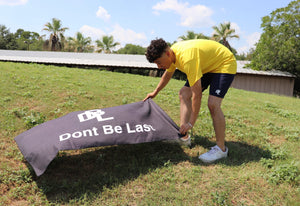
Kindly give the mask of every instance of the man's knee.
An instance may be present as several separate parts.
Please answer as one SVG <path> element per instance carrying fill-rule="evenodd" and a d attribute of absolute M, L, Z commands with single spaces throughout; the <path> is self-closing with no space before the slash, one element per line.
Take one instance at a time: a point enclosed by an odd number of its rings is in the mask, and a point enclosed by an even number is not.
<path fill-rule="evenodd" d="M 214 111 L 217 106 L 214 102 L 210 101 L 208 101 L 208 106 L 209 110 L 211 113 L 214 112 Z"/>
<path fill-rule="evenodd" d="M 191 98 L 192 97 L 192 93 L 190 87 L 187 87 L 185 86 L 181 88 L 179 92 L 179 96 L 180 100 L 186 100 Z"/>
<path fill-rule="evenodd" d="M 215 111 L 221 108 L 221 106 L 222 98 L 217 97 L 213 96 L 210 95 L 208 99 L 208 107 L 211 113 L 211 114 L 215 113 Z"/>

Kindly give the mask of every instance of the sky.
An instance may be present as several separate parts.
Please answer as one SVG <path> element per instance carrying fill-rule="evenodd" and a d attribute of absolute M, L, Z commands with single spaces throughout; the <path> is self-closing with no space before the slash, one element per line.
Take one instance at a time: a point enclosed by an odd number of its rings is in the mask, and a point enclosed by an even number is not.
<path fill-rule="evenodd" d="M 100 39 L 104 35 L 113 35 L 115 41 L 121 43 L 121 48 L 128 44 L 134 44 L 147 47 L 152 39 L 158 38 L 162 38 L 171 43 L 178 40 L 179 36 L 186 35 L 188 30 L 210 36 L 214 33 L 212 27 L 227 22 L 231 22 L 231 26 L 241 38 L 229 40 L 231 46 L 237 50 L 239 54 L 248 53 L 250 48 L 254 48 L 260 37 L 263 31 L 260 26 L 262 22 L 262 17 L 269 15 L 278 8 L 286 7 L 292 0 L 0 0 L 0 25 L 6 26 L 10 32 L 15 32 L 20 28 L 26 31 L 32 31 L 49 37 L 49 33 L 43 30 L 45 24 L 52 21 L 52 17 L 61 20 L 62 26 L 70 28 L 63 35 L 70 37 L 75 37 L 76 32 L 80 32 L 86 37 L 91 37 L 93 41 Z"/>

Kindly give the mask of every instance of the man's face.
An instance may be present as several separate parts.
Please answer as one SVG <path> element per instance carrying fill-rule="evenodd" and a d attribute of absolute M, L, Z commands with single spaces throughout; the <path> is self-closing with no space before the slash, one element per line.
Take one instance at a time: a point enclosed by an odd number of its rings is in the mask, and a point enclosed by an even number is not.
<path fill-rule="evenodd" d="M 168 51 L 166 52 L 164 52 L 161 57 L 155 60 L 154 63 L 156 63 L 158 67 L 158 68 L 166 70 L 167 69 L 171 66 L 172 62 Z"/>

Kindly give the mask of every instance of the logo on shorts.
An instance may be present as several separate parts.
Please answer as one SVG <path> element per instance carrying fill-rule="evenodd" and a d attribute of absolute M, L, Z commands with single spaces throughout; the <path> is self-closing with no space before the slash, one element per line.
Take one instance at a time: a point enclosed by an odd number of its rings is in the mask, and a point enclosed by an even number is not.
<path fill-rule="evenodd" d="M 106 113 L 100 109 L 96 109 L 98 110 L 90 110 L 83 112 L 85 113 L 78 114 L 79 121 L 82 122 L 87 121 L 92 119 L 97 118 L 97 119 L 100 123 L 100 121 L 105 121 L 114 119 L 114 117 L 103 118 L 102 116 Z"/>
<path fill-rule="evenodd" d="M 218 89 L 214 92 L 218 95 L 220 95 L 221 90 Z"/>

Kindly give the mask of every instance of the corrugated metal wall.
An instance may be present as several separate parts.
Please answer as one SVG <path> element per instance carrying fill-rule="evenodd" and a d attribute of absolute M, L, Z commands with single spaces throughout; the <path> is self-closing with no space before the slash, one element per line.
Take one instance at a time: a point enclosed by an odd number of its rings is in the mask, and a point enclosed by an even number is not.
<path fill-rule="evenodd" d="M 234 82 L 233 80 L 232 87 L 234 88 L 246 90 L 251 91 L 282 95 L 289 96 L 293 96 L 294 82 L 294 78 L 278 76 L 263 75 L 247 74 L 240 74 L 238 73 L 235 77 Z"/>

